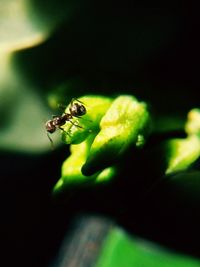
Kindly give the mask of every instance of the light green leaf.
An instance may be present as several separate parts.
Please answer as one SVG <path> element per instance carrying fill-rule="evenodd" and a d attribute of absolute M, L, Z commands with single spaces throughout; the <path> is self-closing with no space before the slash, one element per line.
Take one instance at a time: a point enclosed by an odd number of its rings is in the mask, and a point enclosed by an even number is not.
<path fill-rule="evenodd" d="M 187 138 L 183 139 L 173 139 L 167 142 L 166 149 L 166 155 L 168 164 L 167 165 L 166 174 L 171 174 L 175 172 L 182 171 L 188 169 L 191 165 L 193 163 L 199 158 L 200 154 L 200 140 L 198 136 L 192 135 Z"/>
<path fill-rule="evenodd" d="M 148 136 L 150 128 L 150 116 L 145 103 L 139 101 L 132 96 L 121 96 L 115 99 L 103 118 L 100 123 L 100 131 L 94 140 L 91 147 L 89 155 L 85 164 L 82 169 L 83 173 L 87 175 L 94 173 L 99 170 L 115 163 L 117 159 L 124 155 L 126 152 L 132 145 L 136 147 L 144 145 L 147 136 Z"/>
<path fill-rule="evenodd" d="M 48 38 L 50 35 L 61 22 L 69 16 L 70 12 L 72 12 L 72 7 L 67 8 L 67 2 L 63 6 L 57 2 L 51 0 L 46 3 L 45 1 L 45 9 L 42 4 L 37 1 L 25 0 L 1 0 L 0 3 L 0 52 L 10 52 L 34 46 L 39 44 Z"/>
<path fill-rule="evenodd" d="M 150 125 L 150 117 L 145 103 L 139 101 L 132 96 L 125 95 L 117 97 L 115 100 L 101 96 L 85 96 L 78 99 L 86 106 L 87 113 L 80 118 L 73 118 L 72 123 L 68 120 L 63 127 L 63 140 L 67 143 L 74 144 L 70 146 L 71 154 L 63 164 L 61 177 L 54 189 L 54 192 L 58 192 L 70 185 L 80 185 L 95 184 L 111 180 L 117 173 L 116 163 L 121 160 L 128 150 L 131 148 L 135 149 L 143 146 L 149 133 Z M 65 112 L 69 114 L 69 105 Z M 82 128 L 76 126 L 78 125 Z"/>

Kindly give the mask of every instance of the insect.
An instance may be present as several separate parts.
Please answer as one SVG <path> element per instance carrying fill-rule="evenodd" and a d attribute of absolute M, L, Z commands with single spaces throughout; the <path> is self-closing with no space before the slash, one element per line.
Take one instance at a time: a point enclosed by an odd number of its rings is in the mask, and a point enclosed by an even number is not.
<path fill-rule="evenodd" d="M 82 128 L 80 125 L 76 124 L 72 121 L 73 117 L 79 118 L 86 114 L 86 112 L 87 112 L 85 107 L 81 101 L 77 99 L 72 99 L 69 108 L 69 113 L 65 113 L 65 112 L 60 116 L 53 116 L 53 118 L 52 119 L 47 121 L 45 125 L 47 133 L 47 135 L 51 143 L 53 143 L 53 142 L 49 135 L 50 134 L 54 133 L 57 129 L 59 129 L 63 130 L 62 126 L 68 121 L 72 124 L 80 128 Z"/>

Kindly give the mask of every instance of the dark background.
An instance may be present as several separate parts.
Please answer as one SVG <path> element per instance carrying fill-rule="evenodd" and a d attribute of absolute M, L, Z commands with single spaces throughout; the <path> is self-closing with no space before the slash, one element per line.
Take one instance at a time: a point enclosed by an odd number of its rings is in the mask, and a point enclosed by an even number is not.
<path fill-rule="evenodd" d="M 199 20 L 197 12 L 188 8 L 170 9 L 134 7 L 121 2 L 119 6 L 113 1 L 104 1 L 98 4 L 88 1 L 79 7 L 77 2 L 76 12 L 67 23 L 63 23 L 46 42 L 36 47 L 20 51 L 16 55 L 16 63 L 27 78 L 42 86 L 41 96 L 44 100 L 50 89 L 68 80 L 72 81 L 72 90 L 76 90 L 77 95 L 92 93 L 110 94 L 125 93 L 135 94 L 138 98 L 150 103 L 156 116 L 160 118 L 164 115 L 171 116 L 179 114 L 184 117 L 188 110 L 199 105 L 199 49 L 200 45 L 199 34 Z M 98 188 L 80 189 L 58 199 L 53 199 L 51 193 L 53 186 L 60 176 L 60 170 L 62 162 L 68 153 L 68 148 L 64 146 L 47 153 L 32 155 L 24 153 L 1 151 L 0 155 L 1 167 L 0 207 L 1 219 L 2 266 L 49 266 L 52 260 L 56 257 L 60 244 L 73 221 L 74 215 L 88 213 L 102 214 L 112 218 L 129 232 L 160 243 L 181 252 L 199 256 L 198 242 L 199 238 L 199 226 L 198 203 L 191 203 L 189 199 L 178 199 L 176 190 L 161 185 L 151 193 L 147 198 L 141 181 L 151 178 L 152 173 L 147 169 L 142 172 L 140 167 L 145 162 L 134 162 L 130 154 L 127 158 L 123 174 L 110 185 Z M 72 92 L 61 90 L 57 94 L 71 98 Z M 35 1 L 36 8 L 40 8 L 39 1 Z"/>

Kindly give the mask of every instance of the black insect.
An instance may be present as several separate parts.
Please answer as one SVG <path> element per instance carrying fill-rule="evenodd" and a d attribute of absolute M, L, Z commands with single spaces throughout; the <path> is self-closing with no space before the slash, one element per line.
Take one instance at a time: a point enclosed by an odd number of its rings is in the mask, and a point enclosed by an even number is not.
<path fill-rule="evenodd" d="M 86 109 L 82 102 L 77 99 L 72 99 L 72 100 L 69 107 L 69 113 L 65 113 L 65 112 L 60 116 L 53 116 L 53 119 L 47 121 L 45 125 L 48 137 L 52 144 L 52 139 L 50 138 L 49 133 L 51 134 L 55 132 L 58 128 L 59 129 L 63 130 L 62 126 L 68 121 L 72 124 L 80 128 L 82 128 L 80 125 L 76 124 L 72 121 L 73 117 L 79 118 L 86 114 Z"/>

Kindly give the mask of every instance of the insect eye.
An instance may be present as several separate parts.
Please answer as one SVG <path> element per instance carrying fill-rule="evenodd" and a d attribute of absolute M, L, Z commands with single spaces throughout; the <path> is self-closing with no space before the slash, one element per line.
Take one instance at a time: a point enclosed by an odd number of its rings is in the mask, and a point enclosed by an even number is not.
<path fill-rule="evenodd" d="M 82 104 L 79 108 L 80 114 L 83 115 L 86 113 L 86 109 Z"/>

